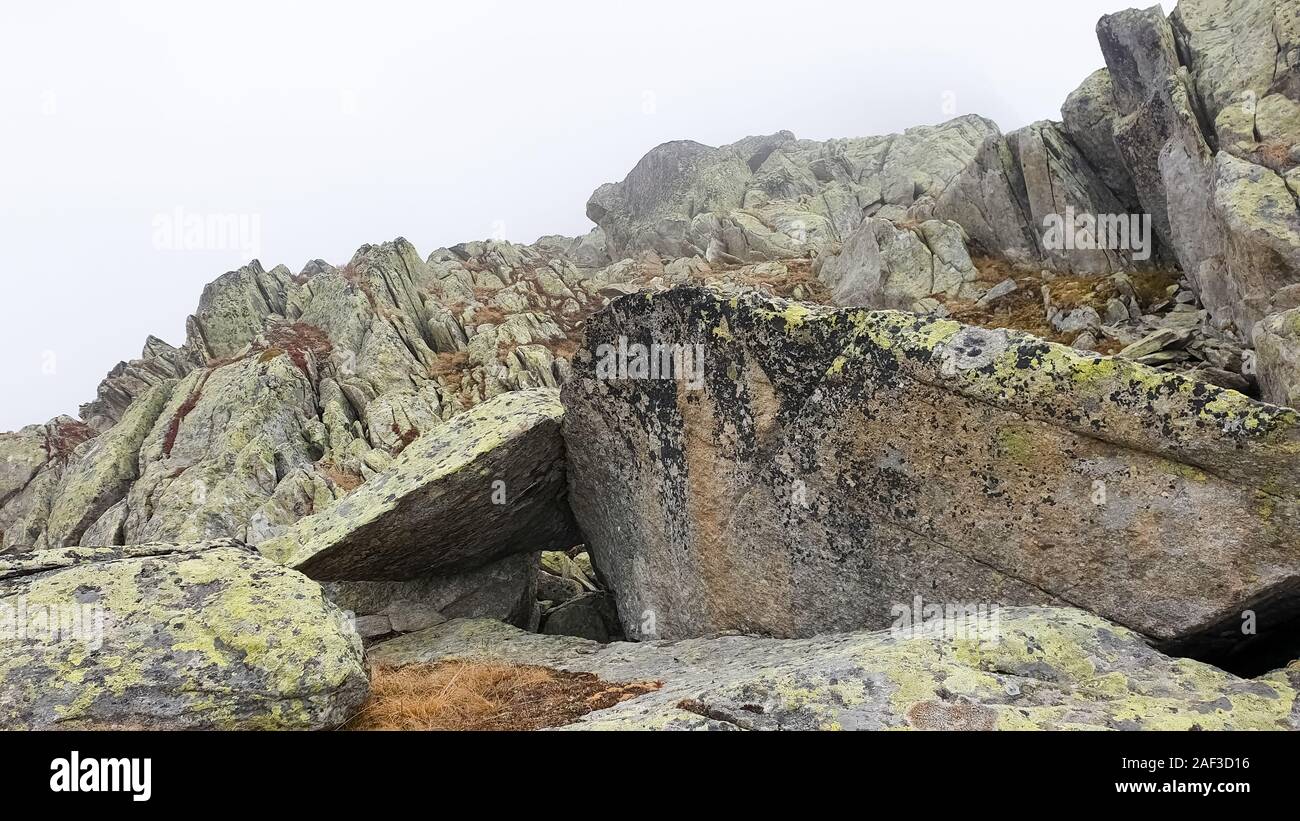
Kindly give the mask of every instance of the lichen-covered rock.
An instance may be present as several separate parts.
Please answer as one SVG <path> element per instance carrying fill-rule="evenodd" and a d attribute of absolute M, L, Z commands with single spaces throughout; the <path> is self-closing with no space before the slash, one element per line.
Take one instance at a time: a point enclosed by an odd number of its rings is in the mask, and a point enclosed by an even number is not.
<path fill-rule="evenodd" d="M 236 542 L 213 542 L 189 545 L 142 545 L 120 548 L 68 548 L 0 558 L 0 696 L 0 725 L 7 729 L 317 729 L 336 727 L 355 713 L 369 690 L 358 636 L 339 610 L 325 599 L 319 586 L 299 573 L 277 566 Z"/>
<path fill-rule="evenodd" d="M 45 426 L 33 425 L 12 433 L 0 433 L 0 510 L 12 498 L 26 488 L 50 459 L 48 435 Z"/>
<path fill-rule="evenodd" d="M 1293 407 L 1300 407 L 1300 308 L 1268 316 L 1255 326 L 1253 337 L 1256 355 L 1256 370 L 1263 398 L 1272 403 Z"/>
<path fill-rule="evenodd" d="M 559 427 L 562 410 L 555 390 L 538 389 L 504 394 L 479 405 L 410 444 L 387 471 L 371 479 L 334 506 L 301 521 L 282 536 L 258 545 L 265 555 L 321 580 L 406 580 L 469 570 L 512 554 L 567 548 L 581 541 L 567 506 L 562 442 Z"/>
<path fill-rule="evenodd" d="M 65 470 L 59 492 L 54 501 L 46 528 L 46 545 L 55 548 L 78 544 L 84 532 L 110 508 L 126 496 L 132 484 L 140 475 L 139 452 L 146 437 L 157 421 L 171 395 L 174 382 L 166 381 L 153 387 L 131 406 L 118 423 L 105 433 L 91 440 L 73 464 Z"/>
<path fill-rule="evenodd" d="M 266 530 L 282 530 L 294 518 L 282 512 L 295 487 L 302 487 L 303 470 L 313 473 L 321 450 L 316 420 L 316 405 L 312 375 L 283 349 L 269 349 L 226 364 L 195 371 L 178 383 L 137 450 L 141 470 L 128 495 L 123 539 L 128 543 L 168 542 L 183 543 L 226 537 L 255 543 Z M 303 492 L 322 507 L 335 499 L 332 490 L 324 482 Z M 113 436 L 130 415 L 102 437 Z M 268 526 L 276 518 L 279 528 Z"/>
<path fill-rule="evenodd" d="M 819 142 L 797 140 L 788 132 L 749 138 L 717 149 L 687 141 L 669 142 L 650 151 L 622 182 L 604 185 L 591 195 L 587 215 L 603 229 L 613 259 L 647 249 L 672 257 L 699 256 L 713 263 L 733 264 L 798 257 L 829 250 L 846 239 L 866 215 L 900 219 L 918 202 L 936 199 L 971 160 L 987 135 L 998 133 L 995 124 L 982 118 L 967 115 L 939 125 L 913 128 L 901 134 Z"/>
<path fill-rule="evenodd" d="M 1144 211 L 1151 214 L 1157 235 L 1175 257 L 1219 327 L 1233 327 L 1246 339 L 1263 316 L 1300 306 L 1300 215 L 1287 177 L 1300 163 L 1292 102 L 1300 76 L 1300 9 L 1295 2 L 1277 3 L 1266 0 L 1185 0 L 1168 20 L 1159 6 L 1105 16 L 1097 26 L 1112 85 L 1117 116 L 1112 122 L 1114 141 Z"/>
<path fill-rule="evenodd" d="M 1213 123 L 1226 107 L 1264 98 L 1272 91 L 1286 92 L 1292 97 L 1300 96 L 1300 7 L 1294 0 L 1180 0 L 1171 17 L 1174 34 L 1183 53 L 1191 66 L 1197 92 L 1203 103 L 1208 123 Z"/>
<path fill-rule="evenodd" d="M 914 228 L 897 226 L 886 219 L 867 218 L 847 239 L 840 254 L 824 261 L 818 275 L 831 291 L 834 303 L 842 306 L 911 309 L 919 300 L 934 295 L 969 299 L 977 296 L 975 282 L 978 276 L 964 243 L 961 228 L 954 223 L 930 220 L 921 223 Z"/>
<path fill-rule="evenodd" d="M 208 360 L 229 358 L 239 354 L 262 330 L 269 314 L 285 315 L 288 291 L 292 286 L 292 278 L 288 270 L 280 266 L 267 273 L 256 259 L 248 265 L 224 275 L 205 287 L 196 313 L 187 322 L 187 346 L 199 352 Z"/>
<path fill-rule="evenodd" d="M 935 730 L 1153 730 L 1300 729 L 1296 711 L 1298 678 L 1282 670 L 1254 680 L 1241 679 L 1200 662 L 1164 657 L 1133 632 L 1075 609 L 1008 608 L 988 614 L 934 622 L 917 629 L 824 635 L 799 641 L 733 636 L 680 641 L 601 645 L 577 638 L 533 635 L 491 621 L 455 621 L 377 645 L 367 654 L 372 663 L 399 665 L 456 658 L 507 662 L 594 673 L 608 681 L 659 681 L 660 689 L 586 716 L 568 729 Z"/>
<path fill-rule="evenodd" d="M 435 251 L 425 261 L 405 239 L 363 247 L 340 268 L 314 259 L 295 276 L 252 263 L 211 283 L 190 326 L 190 341 L 177 349 L 151 337 L 140 359 L 116 367 L 101 384 L 98 398 L 82 408 L 83 422 L 65 417 L 0 438 L 0 544 L 28 549 L 50 545 L 49 520 L 56 513 L 56 543 L 189 542 L 228 536 L 252 545 L 278 536 L 301 517 L 320 512 L 385 470 L 409 443 L 478 403 L 508 391 L 560 385 L 568 376 L 568 358 L 582 320 L 615 293 L 662 286 L 666 267 L 655 253 L 611 264 L 603 257 L 603 230 L 579 240 L 546 239 L 530 247 L 492 239 Z M 153 389 L 174 384 L 170 399 L 134 455 L 117 446 L 121 469 L 89 475 L 79 460 L 98 434 L 115 443 L 124 442 L 123 422 Z M 805 276 L 795 266 L 712 271 L 699 259 L 679 261 L 677 278 L 717 276 L 796 282 Z"/>
<path fill-rule="evenodd" d="M 1272 626 L 1257 638 L 1284 638 L 1278 622 L 1292 616 L 1290 591 L 1300 578 L 1300 416 L 1204 383 L 1005 331 L 991 331 L 899 313 L 835 310 L 707 288 L 679 288 L 662 293 L 623 297 L 587 322 L 586 342 L 563 394 L 571 503 L 600 573 L 614 592 L 628 636 L 679 638 L 732 629 L 791 637 L 888 624 L 892 607 L 919 594 L 928 600 L 1078 605 L 1158 640 L 1211 655 L 1250 646 L 1240 630 L 1240 612 L 1253 606 Z M 597 367 L 601 347 L 621 338 L 663 351 L 686 350 L 700 367 L 678 379 L 616 379 Z"/>

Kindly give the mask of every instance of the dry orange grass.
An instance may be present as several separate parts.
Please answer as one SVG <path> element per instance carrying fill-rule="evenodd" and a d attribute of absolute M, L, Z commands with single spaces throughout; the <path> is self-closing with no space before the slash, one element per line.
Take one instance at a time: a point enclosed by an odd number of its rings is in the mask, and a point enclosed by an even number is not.
<path fill-rule="evenodd" d="M 1275 172 L 1284 173 L 1296 165 L 1291 158 L 1291 144 L 1284 140 L 1272 139 L 1258 144 L 1255 152 L 1261 163 Z"/>
<path fill-rule="evenodd" d="M 1081 276 L 1058 274 L 1046 282 L 1039 273 L 1019 271 L 1002 261 L 984 257 L 974 257 L 973 261 L 980 273 L 979 280 L 990 286 L 1008 278 L 1014 279 L 1019 286 L 1018 290 L 989 306 L 955 300 L 944 300 L 952 318 L 964 323 L 994 329 L 1004 328 L 1022 331 L 1050 341 L 1066 344 L 1072 343 L 1072 335 L 1058 334 L 1048 321 L 1042 301 L 1041 286 L 1047 284 L 1054 304 L 1066 310 L 1089 306 L 1104 316 L 1107 300 L 1119 294 L 1112 280 L 1104 275 Z M 1180 281 L 1178 271 L 1144 270 L 1128 274 L 1141 307 L 1147 308 L 1165 298 L 1167 287 Z M 1113 354 L 1123 346 L 1113 340 L 1103 339 L 1098 346 L 1098 353 Z"/>
<path fill-rule="evenodd" d="M 459 384 L 463 372 L 469 365 L 469 356 L 466 350 L 451 352 L 445 352 L 437 355 L 437 359 L 429 369 L 430 377 L 436 379 L 445 377 Z"/>
<path fill-rule="evenodd" d="M 398 667 L 375 666 L 371 671 L 371 694 L 364 708 L 345 728 L 353 730 L 530 730 L 567 725 L 596 709 L 602 709 L 659 688 L 658 682 L 640 682 L 626 685 L 610 684 L 589 673 L 572 673 L 532 666 L 447 661 Z"/>
<path fill-rule="evenodd" d="M 349 493 L 362 485 L 365 481 L 364 477 L 343 469 L 329 461 L 324 461 L 317 464 L 324 474 L 336 485 Z"/>

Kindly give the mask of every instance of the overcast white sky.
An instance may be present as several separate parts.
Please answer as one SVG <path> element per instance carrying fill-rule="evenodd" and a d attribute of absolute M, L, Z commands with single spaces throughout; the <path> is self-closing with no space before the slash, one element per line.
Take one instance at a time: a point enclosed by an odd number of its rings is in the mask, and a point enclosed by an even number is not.
<path fill-rule="evenodd" d="M 851 1 L 463 2 L 291 2 L 229 0 L 205 3 L 80 1 L 4 5 L 0 15 L 0 274 L 0 431 L 75 412 L 115 362 L 136 357 L 150 332 L 177 345 L 204 284 L 256 255 L 268 269 L 281 261 L 296 272 L 311 257 L 342 264 L 359 245 L 407 236 L 425 256 L 436 247 L 498 234 L 525 243 L 547 233 L 586 233 L 585 201 L 596 185 L 621 178 L 649 148 L 671 139 L 692 139 L 714 145 L 782 129 L 813 139 L 886 133 L 971 112 L 991 117 L 1006 131 L 1058 113 L 1062 100 L 1102 59 L 1093 33 L 1098 16 L 1125 7 L 1119 0 Z M 158 233 L 186 216 L 239 215 L 259 231 L 260 248 L 189 248 Z"/>

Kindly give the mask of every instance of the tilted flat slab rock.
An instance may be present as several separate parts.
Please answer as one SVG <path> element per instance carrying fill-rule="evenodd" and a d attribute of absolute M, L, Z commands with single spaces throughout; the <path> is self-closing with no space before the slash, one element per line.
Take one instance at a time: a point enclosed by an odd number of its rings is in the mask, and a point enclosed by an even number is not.
<path fill-rule="evenodd" d="M 406 580 L 469 570 L 510 554 L 567 548 L 582 541 L 567 505 L 560 421 L 563 412 L 556 390 L 537 389 L 502 394 L 456 417 L 410 444 L 389 468 L 328 509 L 301 520 L 283 536 L 258 545 L 263 554 L 321 580 Z"/>
<path fill-rule="evenodd" d="M 341 612 L 326 600 L 320 586 L 300 574 L 274 564 L 251 549 L 229 540 L 187 545 L 143 545 L 34 551 L 18 556 L 0 556 L 0 729 L 319 729 L 339 726 L 358 710 L 368 691 L 359 638 Z"/>
<path fill-rule="evenodd" d="M 530 634 L 490 620 L 457 620 L 380 644 L 367 653 L 372 664 L 401 665 L 455 658 L 499 661 L 594 673 L 609 681 L 660 680 L 662 689 L 587 715 L 570 729 L 787 729 L 944 729 L 948 730 L 1097 729 L 1139 730 L 1296 729 L 1300 726 L 1300 667 L 1275 672 L 1255 680 L 1240 679 L 1201 662 L 1169 658 L 1152 649 L 1139 635 L 1076 609 L 1008 608 L 1000 611 L 929 623 L 922 630 L 847 633 L 792 640 L 731 636 L 668 642 L 598 644 L 583 639 Z"/>
<path fill-rule="evenodd" d="M 682 638 L 733 630 L 788 637 L 889 625 L 895 608 L 913 601 L 1075 605 L 1173 646 L 1188 641 L 1209 654 L 1241 649 L 1243 609 L 1257 610 L 1260 638 L 1277 638 L 1295 611 L 1300 579 L 1300 415 L 1216 387 L 1118 359 L 1087 354 L 1018 333 L 979 329 L 902 313 L 837 310 L 700 287 L 624 297 L 590 320 L 564 396 L 570 496 L 578 521 L 632 638 Z M 609 356 L 641 343 L 662 354 L 682 345 L 703 368 L 680 379 L 605 379 L 637 371 L 610 369 Z"/>

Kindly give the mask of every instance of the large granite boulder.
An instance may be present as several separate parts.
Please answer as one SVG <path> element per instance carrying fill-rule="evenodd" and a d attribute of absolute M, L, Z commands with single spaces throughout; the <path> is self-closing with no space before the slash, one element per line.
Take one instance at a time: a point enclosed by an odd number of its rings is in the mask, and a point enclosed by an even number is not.
<path fill-rule="evenodd" d="M 302 575 L 271 563 L 239 543 L 225 541 L 185 545 L 71 548 L 0 557 L 0 695 L 0 726 L 9 729 L 320 729 L 342 725 L 360 706 L 369 690 L 358 636 L 340 611 L 326 600 L 319 586 Z"/>
<path fill-rule="evenodd" d="M 527 634 L 496 622 L 459 620 L 380 644 L 368 653 L 371 663 L 394 665 L 464 659 L 536 665 L 594 674 L 609 682 L 657 681 L 659 689 L 585 716 L 567 729 L 718 730 L 1069 730 L 1086 729 L 1143 730 L 1300 729 L 1300 670 L 1277 671 L 1254 680 L 1241 679 L 1202 663 L 1162 656 L 1137 634 L 1076 609 L 1008 608 L 1000 611 L 946 618 L 886 631 L 833 634 L 798 640 L 730 636 L 669 642 L 601 645 L 578 638 Z"/>
<path fill-rule="evenodd" d="M 562 410 L 555 390 L 538 389 L 503 394 L 479 405 L 411 443 L 384 473 L 380 474 L 328 509 L 303 519 L 282 536 L 260 543 L 261 552 L 320 580 L 407 580 L 470 570 L 511 554 L 568 548 L 582 541 L 568 509 L 560 421 Z"/>
<path fill-rule="evenodd" d="M 1270 402 L 1291 407 L 1300 407 L 1300 308 L 1268 316 L 1255 326 L 1253 337 L 1256 357 L 1256 370 L 1263 398 Z"/>
<path fill-rule="evenodd" d="M 1171 646 L 1209 656 L 1243 651 L 1255 640 L 1287 640 L 1281 625 L 1296 616 L 1300 561 L 1300 415 L 1185 377 L 1048 343 L 1016 332 L 992 331 L 900 313 L 827 309 L 721 289 L 681 288 L 622 298 L 589 320 L 572 379 L 563 390 L 571 502 L 597 567 L 615 596 L 630 638 L 681 638 L 734 629 L 787 637 L 885 625 L 894 606 L 922 594 L 927 600 L 1076 605 Z M 623 354 L 679 363 L 656 374 L 617 361 Z M 1257 610 L 1259 635 L 1242 635 L 1242 612 Z"/>

